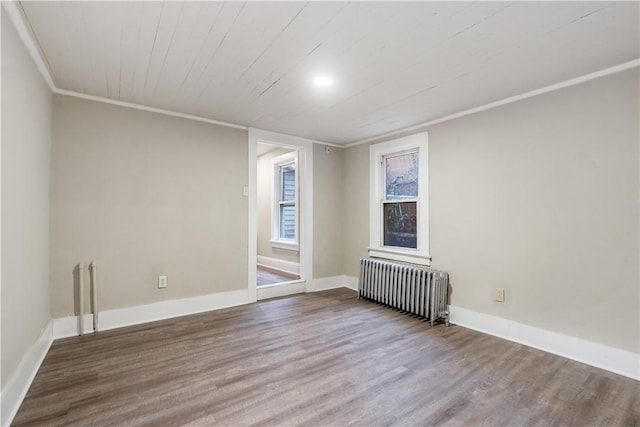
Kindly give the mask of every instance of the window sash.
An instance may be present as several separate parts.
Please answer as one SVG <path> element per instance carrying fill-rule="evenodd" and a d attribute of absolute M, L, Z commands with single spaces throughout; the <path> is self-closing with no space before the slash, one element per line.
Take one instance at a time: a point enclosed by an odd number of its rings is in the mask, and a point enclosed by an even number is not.
<path fill-rule="evenodd" d="M 295 162 L 290 163 L 279 166 L 280 170 L 280 180 L 279 191 L 280 189 L 279 200 L 282 201 L 295 201 L 296 195 L 296 183 L 295 185 L 296 176 L 295 178 L 296 173 Z"/>
<path fill-rule="evenodd" d="M 381 200 L 381 246 L 390 249 L 398 248 L 402 250 L 408 250 L 419 251 L 419 242 L 418 235 L 420 228 L 419 212 L 420 202 L 418 198 Z M 386 212 L 390 205 L 406 205 L 408 212 Z M 392 220 L 389 214 L 394 215 Z M 400 219 L 397 214 L 401 215 Z"/>
<path fill-rule="evenodd" d="M 296 212 L 295 208 L 296 190 L 295 185 L 296 173 L 295 162 L 279 165 L 279 175 L 280 179 L 279 188 L 280 192 L 279 196 L 278 223 L 278 237 L 282 240 L 286 240 L 295 241 L 296 233 Z M 291 209 L 293 206 L 293 212 Z"/>
<path fill-rule="evenodd" d="M 296 218 L 295 202 L 279 202 L 279 238 L 282 240 L 288 240 L 295 241 L 296 226 Z M 293 208 L 293 212 L 287 208 Z"/>
<path fill-rule="evenodd" d="M 372 256 L 430 266 L 431 257 L 429 251 L 429 238 L 428 149 L 428 132 L 423 132 L 370 146 L 370 234 L 369 255 Z M 410 213 L 409 223 L 398 223 L 399 218 L 393 218 L 396 224 L 385 217 L 385 205 L 388 214 L 392 206 L 404 207 L 399 214 Z M 402 177 L 407 185 L 401 186 L 400 190 L 387 191 L 387 183 L 397 177 Z M 404 159 L 400 158 L 395 164 L 387 162 L 408 154 L 413 154 Z M 387 165 L 389 165 L 393 173 L 387 174 Z M 392 236 L 389 231 L 396 233 Z M 405 174 L 406 170 L 412 173 Z"/>
<path fill-rule="evenodd" d="M 298 250 L 298 196 L 298 175 L 297 152 L 292 152 L 271 159 L 273 176 L 272 215 L 272 234 L 271 243 L 273 247 L 281 247 L 285 249 Z"/>
<path fill-rule="evenodd" d="M 420 193 L 419 180 L 420 175 L 419 148 L 392 153 L 382 156 L 382 163 L 383 187 L 382 192 L 384 200 L 398 200 L 412 198 L 418 198 Z M 405 157 L 404 162 L 397 162 L 395 170 L 389 170 L 389 163 L 393 160 L 400 160 L 401 157 Z M 395 187 L 400 194 L 390 194 L 390 190 Z M 415 163 L 415 168 L 410 164 L 406 164 L 409 159 L 412 164 Z M 394 174 L 392 173 L 390 178 L 390 172 L 402 172 Z M 408 159 L 406 159 L 407 156 L 412 156 Z"/>

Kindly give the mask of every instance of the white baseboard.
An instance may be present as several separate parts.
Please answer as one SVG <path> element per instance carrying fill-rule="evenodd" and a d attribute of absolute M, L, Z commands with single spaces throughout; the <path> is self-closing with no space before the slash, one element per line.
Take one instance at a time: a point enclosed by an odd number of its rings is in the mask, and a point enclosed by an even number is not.
<path fill-rule="evenodd" d="M 313 292 L 334 289 L 344 287 L 357 291 L 358 289 L 358 278 L 349 276 L 342 275 L 340 276 L 336 276 L 321 278 L 317 278 L 308 284 L 306 292 Z"/>
<path fill-rule="evenodd" d="M 292 274 L 299 275 L 300 273 L 300 264 L 295 262 L 287 261 L 269 257 L 258 255 L 257 258 L 257 264 L 262 266 Z"/>
<path fill-rule="evenodd" d="M 303 280 L 295 280 L 295 281 L 280 283 L 272 285 L 266 285 L 257 287 L 257 299 L 260 300 L 296 294 L 303 293 L 306 291 L 307 283 Z"/>
<path fill-rule="evenodd" d="M 344 279 L 344 286 L 348 288 L 357 292 L 359 289 L 359 278 L 354 276 L 342 276 Z"/>
<path fill-rule="evenodd" d="M 247 289 L 234 291 L 222 292 L 195 297 L 176 300 L 171 300 L 131 307 L 104 311 L 99 313 L 99 331 L 106 330 L 145 323 L 160 320 L 240 305 L 249 303 Z M 60 338 L 78 335 L 77 316 L 70 316 L 53 320 L 53 338 Z M 93 333 L 92 320 L 92 314 L 85 314 L 84 321 L 84 333 Z"/>
<path fill-rule="evenodd" d="M 314 292 L 340 288 L 345 287 L 357 291 L 358 283 L 358 278 L 347 276 L 331 276 L 333 277 L 316 278 L 308 282 L 300 281 L 296 281 L 281 283 L 273 285 L 261 286 L 257 288 L 258 300 L 308 292 Z"/>
<path fill-rule="evenodd" d="M 333 277 L 315 278 L 309 283 L 307 287 L 306 292 L 314 292 L 333 289 L 344 287 L 343 280 L 343 276 L 331 276 Z"/>
<path fill-rule="evenodd" d="M 53 321 L 49 321 L 41 335 L 33 345 L 22 360 L 17 369 L 1 392 L 0 426 L 9 426 L 14 418 L 36 375 L 53 341 L 52 333 L 53 327 Z"/>
<path fill-rule="evenodd" d="M 558 355 L 619 374 L 633 379 L 640 380 L 640 354 L 635 353 L 574 337 L 543 329 L 530 326 L 507 319 L 454 306 L 450 306 L 450 321 L 455 324 L 502 338 Z"/>

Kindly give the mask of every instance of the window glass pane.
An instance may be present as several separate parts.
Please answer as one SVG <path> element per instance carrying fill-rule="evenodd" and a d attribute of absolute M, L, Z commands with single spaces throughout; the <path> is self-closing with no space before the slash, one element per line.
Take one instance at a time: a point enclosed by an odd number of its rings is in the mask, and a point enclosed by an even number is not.
<path fill-rule="evenodd" d="M 295 205 L 286 205 L 280 204 L 280 239 L 295 239 Z"/>
<path fill-rule="evenodd" d="M 417 202 L 403 202 L 383 203 L 383 222 L 384 244 L 386 246 L 400 247 L 417 249 Z"/>
<path fill-rule="evenodd" d="M 282 167 L 282 194 L 282 201 L 291 201 L 295 200 L 295 165 L 293 164 Z"/>
<path fill-rule="evenodd" d="M 418 152 L 414 152 L 398 155 L 385 157 L 385 199 L 397 199 L 418 197 Z"/>

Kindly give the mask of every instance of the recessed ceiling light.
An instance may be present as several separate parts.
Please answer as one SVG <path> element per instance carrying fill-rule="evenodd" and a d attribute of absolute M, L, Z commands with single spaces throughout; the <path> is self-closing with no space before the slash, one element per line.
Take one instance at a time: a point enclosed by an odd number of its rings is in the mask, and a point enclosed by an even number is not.
<path fill-rule="evenodd" d="M 321 77 L 317 77 L 314 79 L 314 83 L 316 86 L 323 87 L 331 86 L 333 84 L 333 80 L 329 77 L 323 76 L 319 76 Z"/>

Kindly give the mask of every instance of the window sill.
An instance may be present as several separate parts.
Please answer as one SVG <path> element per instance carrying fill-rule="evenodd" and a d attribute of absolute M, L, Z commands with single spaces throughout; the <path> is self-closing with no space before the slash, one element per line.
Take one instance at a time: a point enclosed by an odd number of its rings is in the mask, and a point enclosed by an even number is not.
<path fill-rule="evenodd" d="M 410 263 L 420 265 L 427 266 L 427 267 L 431 265 L 431 256 L 429 255 L 413 252 L 402 251 L 385 248 L 368 248 L 368 252 L 369 256 L 386 259 Z"/>
<path fill-rule="evenodd" d="M 271 240 L 270 243 L 271 243 L 271 247 L 274 248 L 282 249 L 294 251 L 299 251 L 299 244 L 295 242 L 290 241 L 276 240 Z"/>

